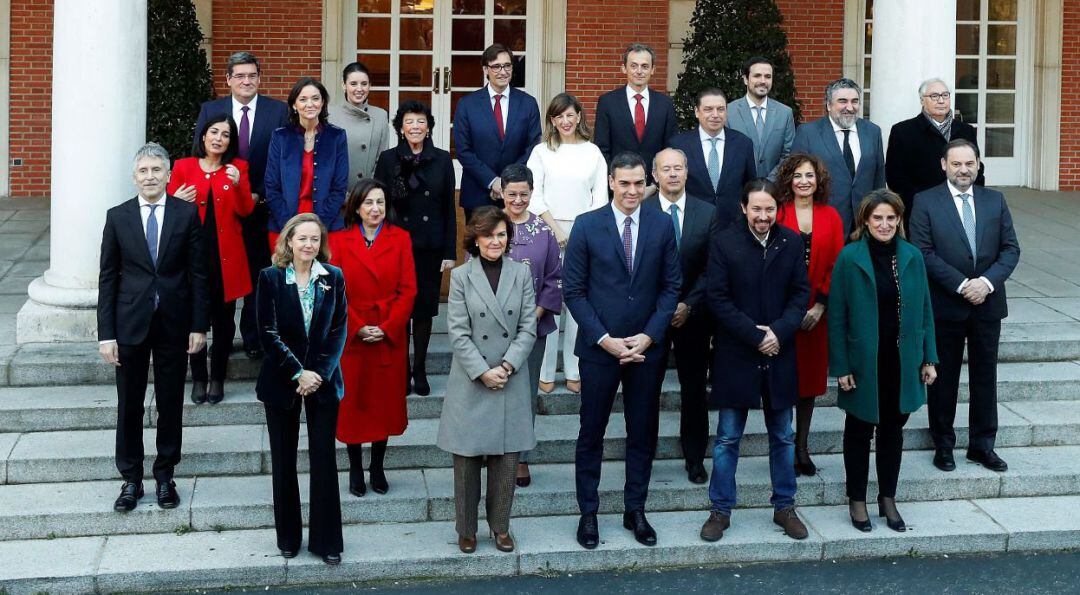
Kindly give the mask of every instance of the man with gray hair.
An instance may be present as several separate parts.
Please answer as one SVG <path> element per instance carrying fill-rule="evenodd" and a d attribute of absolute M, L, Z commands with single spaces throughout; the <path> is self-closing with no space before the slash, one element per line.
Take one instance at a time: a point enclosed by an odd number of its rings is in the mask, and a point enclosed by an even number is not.
<path fill-rule="evenodd" d="M 165 194 L 171 167 L 167 150 L 155 143 L 147 143 L 137 152 L 134 162 L 134 180 L 139 194 L 107 211 L 101 247 L 97 317 L 100 355 L 105 362 L 115 367 L 118 402 L 116 440 L 116 464 L 124 482 L 113 509 L 122 513 L 133 510 L 142 496 L 144 404 L 150 360 L 153 356 L 155 405 L 158 415 L 156 426 L 157 457 L 153 466 L 157 500 L 161 508 L 175 508 L 180 504 L 172 473 L 181 456 L 183 395 L 188 356 L 203 349 L 209 324 L 209 298 L 200 233 L 201 223 L 196 205 Z"/>
<path fill-rule="evenodd" d="M 951 140 L 966 139 L 977 146 L 975 128 L 954 116 L 951 101 L 952 94 L 947 84 L 941 78 L 930 78 L 920 85 L 918 91 L 921 113 L 910 119 L 899 122 L 892 127 L 886 156 L 886 177 L 889 188 L 901 196 L 905 205 L 905 224 L 909 222 L 913 207 L 914 196 L 918 193 L 942 184 L 946 178 L 939 161 L 945 147 Z M 977 186 L 983 186 L 985 182 L 983 165 L 980 161 L 978 175 L 974 182 Z"/>
<path fill-rule="evenodd" d="M 804 152 L 816 155 L 824 161 L 832 178 L 830 205 L 837 209 L 844 224 L 845 237 L 851 232 L 854 215 L 862 198 L 872 190 L 886 186 L 884 156 L 880 127 L 860 117 L 862 92 L 858 84 L 846 77 L 827 84 L 825 91 L 826 116 L 798 127 L 791 152 Z"/>

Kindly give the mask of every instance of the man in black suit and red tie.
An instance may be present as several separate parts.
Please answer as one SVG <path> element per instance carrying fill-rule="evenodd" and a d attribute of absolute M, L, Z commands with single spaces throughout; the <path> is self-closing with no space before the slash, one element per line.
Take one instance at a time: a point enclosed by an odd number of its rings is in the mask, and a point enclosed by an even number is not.
<path fill-rule="evenodd" d="M 601 96 L 597 104 L 593 141 L 599 148 L 610 165 L 613 156 L 625 151 L 637 153 L 647 165 L 652 165 L 655 154 L 665 147 L 668 140 L 677 133 L 677 119 L 672 102 L 667 95 L 648 87 L 655 65 L 655 52 L 650 46 L 634 42 L 623 53 L 621 70 L 627 77 L 627 85 L 611 91 Z M 651 172 L 647 170 L 648 194 L 655 190 L 656 182 Z"/>
<path fill-rule="evenodd" d="M 101 247 L 97 318 L 100 356 L 115 368 L 118 400 L 116 443 L 116 465 L 125 482 L 113 508 L 121 512 L 133 511 L 142 495 L 144 450 L 142 435 L 145 397 L 151 354 L 154 362 L 154 394 L 158 414 L 156 438 L 157 456 L 153 466 L 158 506 L 174 509 L 180 503 L 172 475 L 181 456 L 183 395 L 188 356 L 203 349 L 209 324 L 209 298 L 200 236 L 201 224 L 196 205 L 165 194 L 170 164 L 168 152 L 157 143 L 148 143 L 137 152 L 134 162 L 134 178 L 139 195 L 108 210 Z"/>

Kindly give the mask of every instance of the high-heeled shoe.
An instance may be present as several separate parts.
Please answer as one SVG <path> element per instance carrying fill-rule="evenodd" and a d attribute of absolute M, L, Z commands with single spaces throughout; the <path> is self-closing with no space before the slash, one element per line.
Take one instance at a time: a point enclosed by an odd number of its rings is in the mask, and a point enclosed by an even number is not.
<path fill-rule="evenodd" d="M 373 491 L 378 494 L 387 494 L 389 486 L 384 473 L 382 469 L 372 468 L 369 472 L 371 486 Z"/>
<path fill-rule="evenodd" d="M 366 485 L 362 478 L 359 482 L 355 483 L 350 482 L 349 489 L 350 494 L 357 497 L 364 497 L 366 493 Z"/>
<path fill-rule="evenodd" d="M 581 384 L 580 380 L 566 380 L 566 386 L 568 391 L 574 394 L 580 394 L 581 390 Z"/>
<path fill-rule="evenodd" d="M 896 514 L 895 519 L 889 516 L 885 508 L 885 498 L 879 495 L 878 500 L 878 507 L 879 517 L 885 517 L 887 526 L 894 531 L 899 532 L 906 532 L 906 526 L 905 522 L 898 512 L 895 503 L 895 498 L 887 498 L 892 501 L 892 511 Z"/>
<path fill-rule="evenodd" d="M 555 383 L 551 382 L 539 381 L 538 386 L 539 390 L 545 393 L 551 393 L 555 388 Z"/>
<path fill-rule="evenodd" d="M 517 475 L 515 481 L 516 486 L 521 488 L 528 487 L 531 483 L 531 475 L 529 470 L 528 463 L 518 463 L 518 473 L 520 474 L 524 470 L 524 475 Z"/>
<path fill-rule="evenodd" d="M 428 396 L 432 392 L 427 378 L 426 371 L 422 370 L 415 370 L 413 374 L 413 390 L 417 396 Z"/>
<path fill-rule="evenodd" d="M 867 512 L 865 502 L 861 502 L 849 500 L 849 514 L 852 526 L 862 532 L 869 532 L 872 530 L 873 526 L 869 518 L 868 510 Z M 866 516 L 866 519 L 861 521 L 856 519 L 853 513 L 853 508 L 857 503 L 862 505 L 863 512 Z"/>

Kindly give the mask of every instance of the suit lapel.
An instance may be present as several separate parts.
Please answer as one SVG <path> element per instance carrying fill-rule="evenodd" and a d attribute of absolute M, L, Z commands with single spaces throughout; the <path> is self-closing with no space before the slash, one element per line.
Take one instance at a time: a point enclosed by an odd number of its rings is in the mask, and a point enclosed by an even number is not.
<path fill-rule="evenodd" d="M 960 215 L 955 207 L 954 199 L 949 190 L 947 185 L 943 184 L 941 187 L 939 208 L 945 211 L 944 216 L 950 221 L 954 228 L 954 232 L 959 235 L 957 237 L 963 238 L 963 245 L 967 245 L 966 233 Z M 978 224 L 977 222 L 976 236 L 978 245 Z M 978 216 L 976 218 L 978 222 Z"/>
<path fill-rule="evenodd" d="M 179 224 L 178 219 L 179 215 L 176 208 L 176 201 L 180 199 L 173 197 L 166 197 L 165 202 L 164 219 L 159 240 L 157 255 L 157 263 L 163 263 L 171 243 L 171 239 L 177 232 Z"/>
<path fill-rule="evenodd" d="M 138 197 L 130 201 L 128 206 L 124 208 L 125 217 L 132 232 L 142 239 L 138 243 L 141 247 L 140 252 L 145 263 L 152 272 L 155 268 L 155 264 L 151 259 L 149 249 L 145 239 L 145 232 L 142 223 L 139 200 Z"/>
<path fill-rule="evenodd" d="M 621 233 L 625 216 L 619 210 L 618 215 L 617 224 L 613 226 L 612 223 L 613 215 L 605 214 L 603 227 L 608 230 L 608 234 L 613 248 L 620 264 L 622 273 L 628 277 L 630 276 L 626 269 L 625 260 L 625 253 Z"/>
<path fill-rule="evenodd" d="M 837 163 L 843 164 L 844 160 L 843 155 L 838 144 L 836 135 L 833 130 L 829 116 L 826 116 L 820 119 L 821 124 L 819 132 L 822 142 L 830 156 Z M 847 167 L 842 167 L 837 173 L 841 175 L 848 172 Z"/>
<path fill-rule="evenodd" d="M 470 281 L 484 302 L 487 308 L 494 316 L 496 320 L 506 331 L 510 331 L 509 325 L 503 315 L 500 307 L 495 295 L 491 290 L 490 284 L 485 274 L 479 261 L 479 257 L 472 257 L 468 263 L 468 274 Z M 505 285 L 500 278 L 500 286 Z"/>
<path fill-rule="evenodd" d="M 856 120 L 856 130 L 860 145 L 860 158 L 858 166 L 856 170 L 856 178 L 860 176 L 863 172 L 873 164 L 875 160 L 873 143 L 869 135 L 867 123 L 861 118 Z"/>
<path fill-rule="evenodd" d="M 718 188 L 726 182 L 732 175 L 736 175 L 736 167 L 734 162 L 735 156 L 732 147 L 732 130 L 725 126 L 724 154 L 723 154 L 720 178 L 717 187 L 713 189 L 715 194 L 718 190 Z"/>
<path fill-rule="evenodd" d="M 494 140 L 501 147 L 504 141 L 500 138 L 497 127 L 494 115 L 493 103 L 486 84 L 478 92 L 482 99 L 481 102 L 483 106 L 483 112 L 486 116 L 484 126 L 491 132 L 491 136 Z M 506 113 L 504 109 L 504 133 L 509 134 L 509 123 L 505 117 Z M 509 104 L 510 100 L 508 97 L 507 101 Z M 512 112 L 513 106 L 510 106 Z"/>
<path fill-rule="evenodd" d="M 636 246 L 634 245 L 632 265 L 631 284 L 636 276 L 644 253 L 644 247 L 647 241 L 651 238 L 651 234 L 654 226 L 646 224 L 647 215 L 642 208 L 639 210 L 638 231 L 638 236 Z"/>
<path fill-rule="evenodd" d="M 690 141 L 686 148 L 688 155 L 690 171 L 701 171 L 704 175 L 704 180 L 709 180 L 708 168 L 703 152 L 699 129 L 697 127 L 691 132 L 686 135 Z M 705 186 L 708 187 L 711 183 L 706 181 Z M 715 188 L 710 192 L 715 196 Z M 711 196 L 706 198 L 711 199 Z"/>
<path fill-rule="evenodd" d="M 312 290 L 314 293 L 312 321 L 312 328 L 314 328 L 316 320 L 321 319 L 322 304 L 328 291 L 325 287 L 329 286 L 329 275 L 315 275 L 315 283 Z"/>
<path fill-rule="evenodd" d="M 986 222 L 988 211 L 997 210 L 997 206 L 991 203 L 989 196 L 978 187 L 973 184 L 971 190 L 976 222 L 976 254 L 972 257 L 977 260 L 977 254 L 984 245 L 984 238 L 987 232 L 988 226 Z"/>

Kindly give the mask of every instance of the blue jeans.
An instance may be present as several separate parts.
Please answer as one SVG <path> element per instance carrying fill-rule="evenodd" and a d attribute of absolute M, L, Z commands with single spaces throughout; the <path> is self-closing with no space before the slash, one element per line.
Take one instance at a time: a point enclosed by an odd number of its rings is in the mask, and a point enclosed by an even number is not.
<path fill-rule="evenodd" d="M 739 446 L 744 432 L 748 409 L 720 408 L 716 440 L 713 452 L 713 469 L 709 489 L 712 510 L 728 517 L 736 503 L 736 472 L 739 455 Z M 776 511 L 794 506 L 797 487 L 794 466 L 794 434 L 792 428 L 792 407 L 777 410 L 769 408 L 763 409 L 769 440 L 769 464 L 773 493 L 770 501 Z"/>

